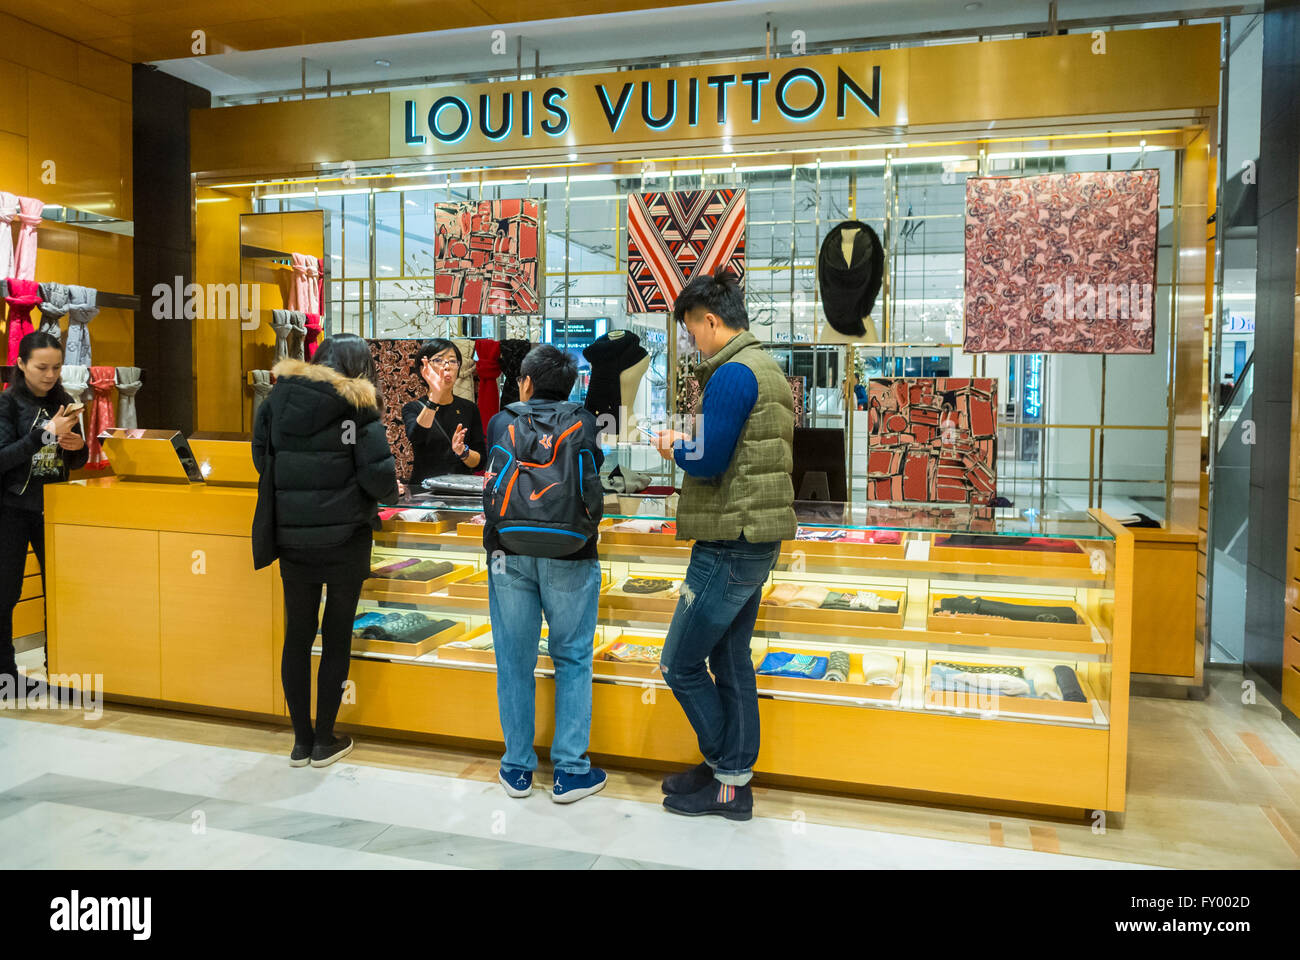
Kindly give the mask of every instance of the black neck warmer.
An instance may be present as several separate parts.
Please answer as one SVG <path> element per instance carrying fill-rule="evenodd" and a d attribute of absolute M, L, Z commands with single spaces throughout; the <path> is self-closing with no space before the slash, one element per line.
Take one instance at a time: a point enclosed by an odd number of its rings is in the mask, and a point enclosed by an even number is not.
<path fill-rule="evenodd" d="M 883 248 L 875 231 L 868 225 L 859 221 L 845 221 L 835 226 L 827 235 L 821 246 L 818 269 L 820 295 L 826 319 L 836 331 L 846 336 L 859 337 L 866 334 L 863 318 L 870 315 L 882 284 L 884 263 Z M 852 263 L 845 263 L 841 231 L 853 228 L 859 229 L 853 240 Z"/>

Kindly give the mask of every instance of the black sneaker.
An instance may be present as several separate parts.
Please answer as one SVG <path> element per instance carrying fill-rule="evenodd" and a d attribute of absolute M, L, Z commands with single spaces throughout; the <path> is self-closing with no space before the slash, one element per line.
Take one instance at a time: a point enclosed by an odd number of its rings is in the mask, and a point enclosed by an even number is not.
<path fill-rule="evenodd" d="M 751 786 L 731 786 L 714 780 L 703 788 L 692 793 L 666 796 L 663 802 L 665 809 L 676 814 L 691 816 L 718 815 L 734 821 L 749 821 L 752 817 L 753 798 Z"/>
<path fill-rule="evenodd" d="M 354 746 L 354 740 L 348 735 L 336 735 L 332 743 L 327 745 L 317 743 L 313 748 L 311 754 L 311 766 L 318 768 L 328 766 L 349 754 Z"/>
<path fill-rule="evenodd" d="M 689 770 L 666 776 L 662 782 L 662 792 L 667 795 L 676 795 L 693 793 L 712 783 L 714 776 L 713 768 L 706 762 L 702 762 Z"/>
<path fill-rule="evenodd" d="M 291 767 L 299 768 L 307 766 L 312 761 L 313 746 L 295 743 L 290 756 L 289 763 Z"/>

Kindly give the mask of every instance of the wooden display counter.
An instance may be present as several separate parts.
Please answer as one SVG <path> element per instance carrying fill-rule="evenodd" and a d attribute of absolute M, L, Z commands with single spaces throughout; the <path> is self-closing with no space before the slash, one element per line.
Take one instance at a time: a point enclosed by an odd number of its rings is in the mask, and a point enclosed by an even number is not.
<path fill-rule="evenodd" d="M 278 674 L 283 618 L 278 569 L 252 570 L 249 537 L 256 493 L 249 489 L 144 483 L 110 478 L 50 486 L 46 492 L 50 672 L 101 674 L 107 697 L 212 712 L 230 711 L 287 721 Z M 1085 605 L 1103 640 L 1086 669 L 1089 690 L 1101 702 L 1099 720 L 1084 722 L 1020 721 L 896 706 L 891 699 L 863 702 L 856 684 L 818 683 L 818 691 L 844 686 L 844 702 L 761 697 L 763 740 L 757 768 L 761 774 L 859 792 L 955 798 L 979 805 L 1025 805 L 1071 811 L 1124 809 L 1133 575 L 1121 566 L 1132 553 L 1132 533 L 1115 525 L 1113 593 Z M 488 662 L 439 663 L 437 649 L 417 659 L 387 660 L 358 655 L 350 665 L 357 698 L 341 708 L 340 723 L 380 734 L 450 741 L 500 742 L 493 666 Z M 698 763 L 697 740 L 671 693 L 652 670 L 623 671 L 603 662 L 596 675 L 590 750 L 596 755 L 657 767 Z M 482 566 L 479 542 L 441 530 L 427 534 L 415 523 L 376 539 L 401 548 L 427 544 L 434 557 Z M 426 607 L 483 602 L 478 573 L 422 597 L 373 590 L 371 597 Z M 553 730 L 554 684 L 544 675 L 537 682 L 538 747 L 549 745 Z M 884 556 L 870 561 L 888 575 L 907 560 Z M 1093 574 L 1077 591 L 1100 594 L 1104 578 Z M 907 577 L 925 577 L 935 560 L 906 571 Z M 915 645 L 931 634 L 908 628 L 906 639 Z M 901 683 L 916 704 L 924 692 Z M 952 576 L 964 576 L 972 565 L 960 563 Z M 627 562 L 602 550 L 602 561 Z"/>

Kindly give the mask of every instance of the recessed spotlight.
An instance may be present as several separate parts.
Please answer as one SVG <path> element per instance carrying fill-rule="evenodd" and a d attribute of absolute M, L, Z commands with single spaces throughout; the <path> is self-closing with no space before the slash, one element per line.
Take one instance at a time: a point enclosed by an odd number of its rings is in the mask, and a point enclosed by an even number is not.
<path fill-rule="evenodd" d="M 733 149 L 731 141 L 727 140 L 723 140 L 721 146 L 722 151 L 728 153 L 732 152 Z"/>
<path fill-rule="evenodd" d="M 969 2 L 971 3 L 966 3 L 964 9 L 967 11 L 976 11 L 982 8 L 983 5 L 982 2 Z"/>
<path fill-rule="evenodd" d="M 381 67 L 391 67 L 391 61 L 384 59 L 376 59 L 374 62 L 375 65 Z"/>
<path fill-rule="evenodd" d="M 571 161 L 575 161 L 578 160 L 578 153 L 569 153 L 567 158 Z"/>

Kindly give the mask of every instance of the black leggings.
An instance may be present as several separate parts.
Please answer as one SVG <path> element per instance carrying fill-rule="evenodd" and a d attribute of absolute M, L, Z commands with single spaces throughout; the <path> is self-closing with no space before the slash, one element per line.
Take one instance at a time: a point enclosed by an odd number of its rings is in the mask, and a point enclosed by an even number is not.
<path fill-rule="evenodd" d="M 323 618 L 319 622 L 322 639 L 322 653 L 317 682 L 317 720 L 314 732 L 311 720 L 311 650 L 316 636 L 323 583 L 284 582 L 285 632 L 281 670 L 283 686 L 297 744 L 331 743 L 350 663 L 352 627 L 363 581 L 352 582 L 330 583 L 328 587 Z"/>
<path fill-rule="evenodd" d="M 13 614 L 22 592 L 27 551 L 29 543 L 39 563 L 43 584 L 44 580 L 44 539 L 43 514 L 10 507 L 0 508 L 0 675 L 16 675 L 17 670 L 13 640 Z"/>

